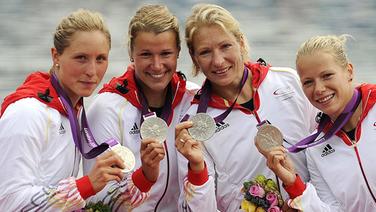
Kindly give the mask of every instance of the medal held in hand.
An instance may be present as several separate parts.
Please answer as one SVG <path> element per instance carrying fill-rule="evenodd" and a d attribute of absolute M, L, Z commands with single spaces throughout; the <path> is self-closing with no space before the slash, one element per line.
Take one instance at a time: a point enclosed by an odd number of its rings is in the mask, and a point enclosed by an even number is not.
<path fill-rule="evenodd" d="M 165 121 L 162 119 L 158 117 L 154 116 L 150 116 L 150 117 L 145 118 L 140 128 L 141 137 L 144 139 L 149 138 L 155 139 L 156 140 L 160 143 L 164 142 L 166 140 L 168 127 Z"/>
<path fill-rule="evenodd" d="M 190 118 L 189 120 L 193 122 L 193 126 L 192 127 L 188 129 L 188 131 L 192 138 L 198 141 L 205 141 L 212 137 L 214 134 L 216 129 L 216 125 L 214 119 L 210 116 L 204 113 L 197 113 L 197 114 Z"/>
<path fill-rule="evenodd" d="M 133 170 L 135 166 L 135 157 L 132 151 L 126 147 L 123 146 L 119 144 L 116 145 L 112 147 L 111 146 L 111 150 L 115 152 L 124 162 L 125 167 L 122 171 L 125 173 L 129 172 Z"/>
<path fill-rule="evenodd" d="M 262 124 L 258 129 L 258 131 L 255 138 L 255 142 L 259 149 L 264 152 L 268 152 L 271 149 L 278 146 L 282 146 L 283 142 L 283 136 L 279 129 L 276 127 L 270 124 Z"/>

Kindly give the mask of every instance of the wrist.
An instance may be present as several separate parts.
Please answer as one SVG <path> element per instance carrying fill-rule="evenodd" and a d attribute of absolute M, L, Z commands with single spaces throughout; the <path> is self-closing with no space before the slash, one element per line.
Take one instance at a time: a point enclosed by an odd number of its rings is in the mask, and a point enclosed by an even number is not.
<path fill-rule="evenodd" d="M 204 170 L 205 166 L 205 164 L 203 160 L 197 163 L 192 163 L 190 160 L 189 164 L 189 168 L 194 172 L 200 172 Z"/>
<path fill-rule="evenodd" d="M 148 181 L 152 182 L 156 182 L 158 178 L 159 174 L 159 166 L 157 169 L 149 167 L 147 167 L 143 165 L 142 165 L 141 169 L 143 173 L 143 174 Z"/>

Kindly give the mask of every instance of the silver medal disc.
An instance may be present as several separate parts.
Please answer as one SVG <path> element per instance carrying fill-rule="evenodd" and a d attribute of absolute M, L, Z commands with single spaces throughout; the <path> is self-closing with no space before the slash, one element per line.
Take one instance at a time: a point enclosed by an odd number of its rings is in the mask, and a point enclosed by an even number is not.
<path fill-rule="evenodd" d="M 157 140 L 160 144 L 161 143 L 165 141 L 167 137 L 167 133 L 168 127 L 166 123 L 163 119 L 153 116 L 155 117 L 149 117 L 145 119 L 140 128 L 141 138 L 142 136 L 143 139 L 150 138 Z"/>
<path fill-rule="evenodd" d="M 264 152 L 268 152 L 271 148 L 273 148 L 277 146 L 282 146 L 283 142 L 283 136 L 279 129 L 269 124 L 264 124 L 259 128 L 255 138 L 255 141 L 260 150 Z"/>
<path fill-rule="evenodd" d="M 208 114 L 202 113 L 197 113 L 196 115 L 192 116 L 189 120 L 193 122 L 193 126 L 192 127 L 188 129 L 188 131 L 192 138 L 196 140 L 197 141 L 205 141 L 212 137 L 214 134 L 216 129 L 216 125 L 214 119 L 210 116 Z"/>
<path fill-rule="evenodd" d="M 119 144 L 112 147 L 111 146 L 111 150 L 115 152 L 124 162 L 125 167 L 122 171 L 125 173 L 129 172 L 133 170 L 135 166 L 135 157 L 132 151 L 126 147 L 123 146 Z"/>

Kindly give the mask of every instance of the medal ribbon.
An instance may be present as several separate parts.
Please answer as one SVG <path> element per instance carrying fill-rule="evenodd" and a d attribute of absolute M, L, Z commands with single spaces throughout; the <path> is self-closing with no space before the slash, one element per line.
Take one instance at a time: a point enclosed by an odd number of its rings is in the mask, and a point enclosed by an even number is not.
<path fill-rule="evenodd" d="M 209 80 L 206 80 L 204 85 L 203 86 L 201 91 L 202 91 L 200 98 L 199 104 L 197 109 L 197 113 L 206 113 L 211 94 L 211 85 Z M 230 107 L 226 109 L 226 111 L 214 118 L 215 123 L 221 122 L 222 121 L 227 117 L 234 107 L 243 87 L 244 87 L 246 80 L 247 82 L 248 74 L 248 70 L 245 66 L 242 78 L 238 94 L 237 94 L 236 98 L 233 102 Z M 185 115 L 182 121 L 185 121 L 189 119 L 189 114 Z"/>
<path fill-rule="evenodd" d="M 142 124 L 144 120 L 144 116 L 147 117 L 153 115 L 154 113 L 149 111 L 149 106 L 146 98 L 144 94 L 141 90 L 141 88 L 139 80 L 138 80 L 135 75 L 135 80 L 137 88 L 138 97 L 141 105 L 142 107 L 142 112 L 141 116 L 140 125 Z M 169 121 L 170 116 L 172 113 L 172 87 L 170 83 L 167 87 L 166 100 L 164 105 L 162 109 L 162 113 L 160 118 L 162 118 L 167 124 Z"/>
<path fill-rule="evenodd" d="M 81 141 L 82 141 L 81 133 L 76 114 L 74 111 L 73 106 L 69 98 L 60 85 L 57 78 L 55 74 L 51 74 L 51 83 L 57 92 L 63 105 L 66 110 L 70 124 L 72 134 L 75 145 L 80 151 L 84 158 L 89 159 L 95 158 L 97 156 L 102 153 L 110 147 L 108 146 L 113 146 L 118 143 L 115 139 L 111 139 L 99 145 L 98 145 L 93 136 L 88 125 L 84 108 L 83 104 L 83 100 L 81 97 L 80 101 L 82 101 L 82 114 L 81 121 L 83 129 L 83 133 L 89 145 L 92 149 L 88 153 L 84 153 Z"/>
<path fill-rule="evenodd" d="M 343 111 L 337 118 L 327 133 L 319 139 L 317 141 L 316 139 L 323 130 L 327 124 L 329 124 L 330 120 L 329 116 L 325 114 L 321 117 L 317 132 L 318 133 L 316 133 L 305 138 L 300 141 L 296 144 L 288 148 L 289 153 L 290 152 L 294 152 L 295 153 L 310 147 L 320 144 L 324 142 L 330 138 L 336 133 L 346 124 L 353 114 L 358 106 L 361 100 L 361 96 L 358 90 L 356 88 L 353 95 L 351 99 Z"/>

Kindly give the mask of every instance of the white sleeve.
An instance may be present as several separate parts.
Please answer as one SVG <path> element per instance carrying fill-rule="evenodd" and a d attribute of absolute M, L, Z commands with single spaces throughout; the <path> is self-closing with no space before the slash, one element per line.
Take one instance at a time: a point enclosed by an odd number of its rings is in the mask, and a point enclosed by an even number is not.
<path fill-rule="evenodd" d="M 341 207 L 341 205 L 336 199 L 330 190 L 328 185 L 323 179 L 316 167 L 309 153 L 307 153 L 307 158 L 309 173 L 310 171 L 311 182 L 306 184 L 306 188 L 302 195 L 297 197 L 292 200 L 289 200 L 288 204 L 293 208 L 303 211 L 327 212 L 344 211 Z"/>
<path fill-rule="evenodd" d="M 183 212 L 194 211 L 211 211 L 209 212 L 217 211 L 217 207 L 215 185 L 215 176 L 214 165 L 210 157 L 206 157 L 207 155 L 205 154 L 205 161 L 208 172 L 209 177 L 207 181 L 203 184 L 199 186 L 193 184 L 188 181 L 187 172 L 188 174 L 188 161 L 178 152 L 179 168 L 179 182 L 181 185 L 181 191 L 179 199 L 179 211 Z"/>
<path fill-rule="evenodd" d="M 120 102 L 119 99 L 120 95 L 112 93 L 102 93 L 97 96 L 91 105 L 87 113 L 88 123 L 95 139 L 100 144 L 112 138 L 118 140 L 122 145 L 126 145 L 121 142 L 122 137 L 119 122 L 121 118 L 121 112 L 127 102 L 122 96 Z M 147 192 L 143 192 L 135 186 L 132 180 L 133 172 L 125 175 L 124 179 L 119 184 L 115 181 L 107 183 L 106 187 L 88 200 L 90 202 L 96 202 L 101 201 L 113 207 L 118 207 L 130 209 L 138 206 L 144 202 L 150 194 Z M 91 170 L 95 163 L 95 158 L 93 159 L 83 159 L 84 175 L 88 173 Z M 87 144 L 84 144 L 86 153 L 89 149 Z"/>
<path fill-rule="evenodd" d="M 42 153 L 46 150 L 49 127 L 47 121 L 47 112 L 41 111 L 45 109 L 37 108 L 17 102 L 15 102 L 7 108 L 0 120 L 0 148 L 2 152 L 0 155 L 0 165 L 1 169 L 0 176 L 0 209 L 7 211 L 70 211 L 80 209 L 86 205 L 77 189 L 75 178 L 71 177 L 65 179 L 54 180 L 57 184 L 45 185 L 45 179 L 40 178 L 41 163 Z"/>

